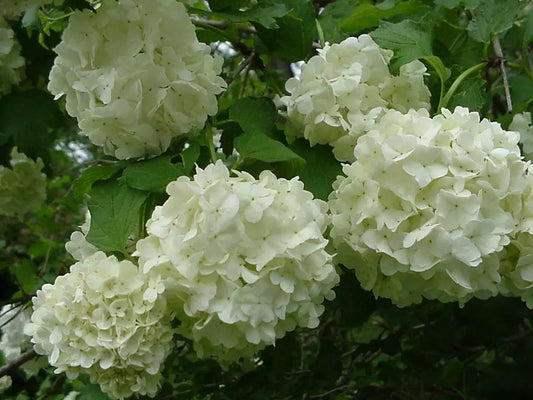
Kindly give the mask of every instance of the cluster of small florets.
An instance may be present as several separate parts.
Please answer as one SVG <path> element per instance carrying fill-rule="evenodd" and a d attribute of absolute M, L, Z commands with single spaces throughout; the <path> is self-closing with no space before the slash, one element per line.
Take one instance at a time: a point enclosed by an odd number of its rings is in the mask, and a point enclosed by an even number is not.
<path fill-rule="evenodd" d="M 44 165 L 40 159 L 33 161 L 24 154 L 18 152 L 16 147 L 12 149 L 10 162 L 11 168 L 0 166 L 0 215 L 5 215 L 10 216 L 23 214 L 36 211 L 44 201 L 46 197 L 46 175 L 41 171 Z"/>
<path fill-rule="evenodd" d="M 197 168 L 194 178 L 182 177 L 167 186 L 168 200 L 156 208 L 147 224 L 148 237 L 138 242 L 135 255 L 139 256 L 140 267 L 148 274 L 157 274 L 165 278 L 174 300 L 178 318 L 181 322 L 180 333 L 192 340 L 200 357 L 215 356 L 223 363 L 234 361 L 241 357 L 249 357 L 296 327 L 315 328 L 324 309 L 323 301 L 334 296 L 332 289 L 338 282 L 338 276 L 325 249 L 327 241 L 323 236 L 326 225 L 326 203 L 313 197 L 298 179 L 278 179 L 269 171 L 263 171 L 257 180 L 246 172 L 236 172 L 233 178 L 226 167 L 219 161 L 203 169 Z"/>
<path fill-rule="evenodd" d="M 225 87 L 225 83 L 219 75 L 223 59 L 211 57 L 209 45 L 198 42 L 194 27 L 183 5 L 173 0 L 122 0 L 105 2 L 94 12 L 86 9 L 71 16 L 60 43 L 55 50 L 58 55 L 50 74 L 49 91 L 58 98 L 65 95 L 67 112 L 77 118 L 82 134 L 88 136 L 93 143 L 103 147 L 105 153 L 123 159 L 159 154 L 167 149 L 173 137 L 192 133 L 203 126 L 208 115 L 214 115 L 217 111 L 217 96 Z"/>
<path fill-rule="evenodd" d="M 442 114 L 430 118 L 426 110 L 412 111 L 405 114 L 390 109 L 372 129 L 357 142 L 354 153 L 358 160 L 342 169 L 345 175 L 337 178 L 329 202 L 332 215 L 331 235 L 341 262 L 355 269 L 362 286 L 380 296 L 389 297 L 400 307 L 419 302 L 423 298 L 464 302 L 473 296 L 486 298 L 497 294 L 501 278 L 498 252 L 502 251 L 516 232 L 522 216 L 523 192 L 527 187 L 526 172 L 528 164 L 521 160 L 518 133 L 504 131 L 499 124 L 480 118 L 478 114 L 459 107 L 453 112 L 443 109 Z"/>
<path fill-rule="evenodd" d="M 87 373 L 93 383 L 98 383 L 104 392 L 118 400 L 137 394 L 155 396 L 161 375 L 161 366 L 173 346 L 172 342 L 173 330 L 170 324 L 172 315 L 168 310 L 165 298 L 162 294 L 164 290 L 163 282 L 156 277 L 145 278 L 134 264 L 127 260 L 119 261 L 113 256 L 107 256 L 102 252 L 96 252 L 73 265 L 66 275 L 59 276 L 53 284 L 45 284 L 37 293 L 33 300 L 34 311 L 30 323 L 26 325 L 25 332 L 32 336 L 35 352 L 47 356 L 50 364 L 56 368 L 55 373 L 66 372 L 71 379 L 82 373 Z"/>
<path fill-rule="evenodd" d="M 395 109 L 405 113 L 410 109 L 429 109 L 430 92 L 424 83 L 425 66 L 419 60 L 403 65 L 398 76 L 391 75 L 388 64 L 394 52 L 379 47 L 368 34 L 357 37 L 351 37 L 338 44 L 327 45 L 315 56 L 302 66 L 300 79 L 292 78 L 287 81 L 286 88 L 290 95 L 281 99 L 287 106 L 288 127 L 291 134 L 305 137 L 312 144 L 332 144 L 335 156 L 342 161 L 354 161 L 352 152 L 358 137 L 372 128 L 376 120 L 381 114 L 383 108 Z"/>
<path fill-rule="evenodd" d="M 15 33 L 10 27 L 4 19 L 0 15 L 0 96 L 6 94 L 11 90 L 12 86 L 17 84 L 23 79 L 25 61 L 21 54 L 21 47 L 16 38 Z"/>

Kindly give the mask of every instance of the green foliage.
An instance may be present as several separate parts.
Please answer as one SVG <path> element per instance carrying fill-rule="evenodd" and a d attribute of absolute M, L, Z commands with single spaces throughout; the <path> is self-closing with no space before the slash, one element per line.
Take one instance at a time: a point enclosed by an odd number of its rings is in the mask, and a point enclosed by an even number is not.
<path fill-rule="evenodd" d="M 181 165 L 172 163 L 170 157 L 159 157 L 147 161 L 143 161 L 127 166 L 124 170 L 123 177 L 128 186 L 134 189 L 150 192 L 164 192 L 168 183 L 175 180 L 180 176 L 185 175 L 185 170 Z"/>
<path fill-rule="evenodd" d="M 0 145 L 8 144 L 11 146 L 17 146 L 19 150 L 32 158 L 40 157 L 46 160 L 47 150 L 54 142 L 54 130 L 58 128 L 62 121 L 61 114 L 51 95 L 44 91 L 35 89 L 31 89 L 27 91 L 14 92 L 0 98 Z"/>
<path fill-rule="evenodd" d="M 273 102 L 267 98 L 243 98 L 235 102 L 230 109 L 229 114 L 230 118 L 239 124 L 243 131 L 251 135 L 260 134 L 271 136 L 275 128 L 275 123 L 277 116 L 277 111 Z"/>
<path fill-rule="evenodd" d="M 313 7 L 309 1 L 303 0 L 291 0 L 283 2 L 291 11 L 280 18 L 276 18 L 276 23 L 278 27 L 274 29 L 268 29 L 261 25 L 256 23 L 257 34 L 270 53 L 276 54 L 281 60 L 289 62 L 299 61 L 304 58 L 310 53 L 315 35 L 315 17 Z"/>
<path fill-rule="evenodd" d="M 148 194 L 145 192 L 130 188 L 129 186 L 116 181 L 103 181 L 93 185 L 89 199 L 87 203 L 91 216 L 91 224 L 89 233 L 87 235 L 87 240 L 103 251 L 116 252 L 127 254 L 126 248 L 128 239 L 139 222 L 139 213 L 142 205 L 146 199 Z"/>
<path fill-rule="evenodd" d="M 379 28 L 373 31 L 371 35 L 380 46 L 394 51 L 394 56 L 391 62 L 391 67 L 392 71 L 398 71 L 400 66 L 414 60 L 433 55 L 432 45 L 433 39 L 433 35 L 428 25 L 416 22 L 410 19 L 406 19 L 400 22 L 395 23 L 384 21 L 380 24 Z"/>
<path fill-rule="evenodd" d="M 121 165 L 118 164 L 114 165 L 97 165 L 89 168 L 83 171 L 78 179 L 74 183 L 73 188 L 73 192 L 75 196 L 78 200 L 83 200 L 84 195 L 91 192 L 91 188 L 95 182 L 108 179 L 112 177 L 116 174 L 122 169 Z"/>
<path fill-rule="evenodd" d="M 415 0 L 406 0 L 408 1 L 390 2 L 385 2 L 374 5 L 369 1 L 364 1 L 352 10 L 350 15 L 340 22 L 340 29 L 351 34 L 357 34 L 370 28 L 376 27 L 382 20 L 391 18 L 400 15 L 408 15 L 427 10 L 427 6 Z"/>
<path fill-rule="evenodd" d="M 496 0 L 486 0 L 481 2 L 477 8 L 473 11 L 473 17 L 468 26 L 468 31 L 471 37 L 481 42 L 488 43 L 492 40 L 493 36 L 507 31 L 512 27 L 517 17 L 518 12 L 523 4 L 520 0 L 507 0 L 504 2 Z"/>
<path fill-rule="evenodd" d="M 262 134 L 247 134 L 237 137 L 234 142 L 235 148 L 243 158 L 250 158 L 256 160 L 268 162 L 278 162 L 296 159 L 302 162 L 306 162 L 303 159 L 280 142 Z"/>
<path fill-rule="evenodd" d="M 315 197 L 326 201 L 331 191 L 331 186 L 336 177 L 342 173 L 342 168 L 340 163 L 333 156 L 329 147 L 321 145 L 309 146 L 308 142 L 301 139 L 299 139 L 291 144 L 290 148 L 305 160 L 305 166 L 299 173 L 300 179 L 304 182 L 305 188 L 313 193 Z"/>

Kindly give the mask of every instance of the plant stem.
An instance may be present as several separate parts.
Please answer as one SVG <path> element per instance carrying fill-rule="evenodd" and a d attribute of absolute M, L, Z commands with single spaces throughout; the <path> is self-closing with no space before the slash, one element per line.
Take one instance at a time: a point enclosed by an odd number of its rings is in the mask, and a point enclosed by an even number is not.
<path fill-rule="evenodd" d="M 23 354 L 18 358 L 12 361 L 8 364 L 0 368 L 0 377 L 7 375 L 28 361 L 38 356 L 38 354 L 32 349 L 27 352 Z"/>
<path fill-rule="evenodd" d="M 484 61 L 483 63 L 477 64 L 471 67 L 464 71 L 457 77 L 448 90 L 442 101 L 441 106 L 446 108 L 452 96 L 456 91 L 459 86 L 467 77 L 485 66 L 486 64 Z"/>
<path fill-rule="evenodd" d="M 505 65 L 506 61 L 504 57 L 498 36 L 496 34 L 492 41 L 495 54 L 500 60 L 500 67 L 502 74 L 503 82 L 505 93 L 507 112 L 510 113 L 512 112 L 512 103 L 507 73 Z"/>

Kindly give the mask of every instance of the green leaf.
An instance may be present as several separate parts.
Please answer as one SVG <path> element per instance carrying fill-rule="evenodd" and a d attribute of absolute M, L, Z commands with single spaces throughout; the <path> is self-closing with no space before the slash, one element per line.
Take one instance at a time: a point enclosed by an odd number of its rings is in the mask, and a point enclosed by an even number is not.
<path fill-rule="evenodd" d="M 106 180 L 110 178 L 119 172 L 124 166 L 120 163 L 116 163 L 118 164 L 107 166 L 100 166 L 100 165 L 91 167 L 83 171 L 80 177 L 74 181 L 73 188 L 73 194 L 78 200 L 82 200 L 84 195 L 90 193 L 92 185 L 96 182 L 102 180 Z"/>
<path fill-rule="evenodd" d="M 526 20 L 524 22 L 524 29 L 523 44 L 525 47 L 529 43 L 533 41 L 533 13 L 529 13 Z"/>
<path fill-rule="evenodd" d="M 39 90 L 34 89 L 25 91 L 11 93 L 0 98 L 0 143 L 11 140 L 18 149 L 30 157 L 35 158 L 39 156 L 43 157 L 54 142 L 55 136 L 53 132 L 62 122 L 62 117 L 57 104 L 49 93 Z"/>
<path fill-rule="evenodd" d="M 382 4 L 374 5 L 369 2 L 364 2 L 355 8 L 350 15 L 340 22 L 340 27 L 342 31 L 357 34 L 366 29 L 378 26 L 379 22 L 384 19 L 390 18 L 399 15 L 408 15 L 427 9 L 427 5 L 422 4 L 416 0 L 409 0 L 407 1 L 401 1 L 391 8 L 383 8 Z"/>
<path fill-rule="evenodd" d="M 318 16 L 318 20 L 323 30 L 326 41 L 333 42 L 337 42 L 343 39 L 343 36 L 339 33 L 341 28 L 339 23 L 346 18 L 346 15 L 350 15 L 358 3 L 358 0 L 337 0 L 326 5 L 323 10 Z"/>
<path fill-rule="evenodd" d="M 146 161 L 141 161 L 130 165 L 124 170 L 123 175 L 125 181 L 131 188 L 151 192 L 164 192 L 168 183 L 185 174 L 185 171 L 182 166 L 171 163 L 171 157 L 166 156 L 164 157 L 159 157 Z"/>
<path fill-rule="evenodd" d="M 217 17 L 228 22 L 239 23 L 246 22 L 248 21 L 257 23 L 267 28 L 276 28 L 278 27 L 276 19 L 284 16 L 289 12 L 289 8 L 281 1 L 266 0 L 259 2 L 254 6 L 244 11 L 224 12 L 216 11 L 212 12 L 196 9 L 190 10 L 200 14 L 201 14 L 208 18 Z"/>
<path fill-rule="evenodd" d="M 450 77 L 451 73 L 449 69 L 445 67 L 442 61 L 439 57 L 435 56 L 426 56 L 421 58 L 426 61 L 433 69 L 437 74 L 439 78 L 440 82 L 440 86 L 439 103 L 437 107 L 437 111 L 441 109 L 444 96 L 445 84 L 446 80 Z"/>
<path fill-rule="evenodd" d="M 369 343 L 379 338 L 384 330 L 383 326 L 378 325 L 372 318 L 367 321 L 357 328 L 353 328 L 350 335 L 353 335 L 353 339 L 358 343 Z"/>
<path fill-rule="evenodd" d="M 238 123 L 246 134 L 261 134 L 269 136 L 275 128 L 275 123 L 277 116 L 276 108 L 273 102 L 268 98 L 246 98 L 236 101 L 230 109 L 229 114 L 230 118 Z"/>
<path fill-rule="evenodd" d="M 443 82 L 447 80 L 450 76 L 451 75 L 451 71 L 447 68 L 445 66 L 440 58 L 436 56 L 426 56 L 422 57 L 422 59 L 429 63 L 433 68 L 436 72 L 439 77 Z"/>
<path fill-rule="evenodd" d="M 528 104 L 533 102 L 533 95 L 532 97 L 533 89 L 533 79 L 522 75 L 514 75 L 509 78 L 509 83 L 511 94 L 512 99 L 514 104 L 524 103 Z"/>
<path fill-rule="evenodd" d="M 76 400 L 109 400 L 109 397 L 101 391 L 99 386 L 95 384 L 87 384 L 80 392 L 76 397 Z"/>
<path fill-rule="evenodd" d="M 282 143 L 262 134 L 246 134 L 236 138 L 234 142 L 236 150 L 244 157 L 266 162 L 278 162 L 287 161 L 295 159 L 300 160 L 303 164 L 306 161 L 287 147 Z"/>
<path fill-rule="evenodd" d="M 249 2 L 246 0 L 213 0 L 209 2 L 209 4 L 210 8 L 214 11 L 237 11 L 242 7 L 247 6 L 245 5 Z"/>
<path fill-rule="evenodd" d="M 468 9 L 472 9 L 476 7 L 477 7 L 482 0 L 435 0 L 435 4 L 444 6 L 447 8 L 452 9 L 457 7 L 461 4 L 464 4 L 465 8 Z"/>
<path fill-rule="evenodd" d="M 196 162 L 199 158 L 201 153 L 200 144 L 198 140 L 191 140 L 188 144 L 190 145 L 186 149 L 181 152 L 181 158 L 183 162 L 185 172 L 188 173 L 193 170 Z"/>
<path fill-rule="evenodd" d="M 414 60 L 433 55 L 432 46 L 432 32 L 428 27 L 408 19 L 398 23 L 394 23 L 383 21 L 378 29 L 370 33 L 372 37 L 380 46 L 394 51 L 394 56 L 391 62 L 391 70 L 394 72 L 398 71 L 400 66 Z"/>
<path fill-rule="evenodd" d="M 126 241 L 138 222 L 140 209 L 148 195 L 148 193 L 133 189 L 126 185 L 115 181 L 105 181 L 94 184 L 87 204 L 91 215 L 91 223 L 90 230 L 87 236 L 87 240 L 103 251 L 116 251 L 124 253 L 126 246 Z"/>
<path fill-rule="evenodd" d="M 484 80 L 480 78 L 469 78 L 462 82 L 462 83 L 458 88 L 447 105 L 447 108 L 452 110 L 457 106 L 468 107 L 470 111 L 482 111 L 486 105 L 489 98 L 488 94 L 486 93 Z"/>
<path fill-rule="evenodd" d="M 313 41 L 316 31 L 314 7 L 311 2 L 306 0 L 288 0 L 284 2 L 292 11 L 280 18 L 276 18 L 278 28 L 272 29 L 267 29 L 264 25 L 256 23 L 254 24 L 257 34 L 270 53 L 274 53 L 282 60 L 289 62 L 294 62 L 304 59 L 312 50 Z"/>
<path fill-rule="evenodd" d="M 480 3 L 478 7 L 472 11 L 473 17 L 468 25 L 467 29 L 471 37 L 476 40 L 485 43 L 490 43 L 492 37 L 506 31 L 512 27 L 515 21 L 521 5 L 521 0 L 485 0 Z"/>
<path fill-rule="evenodd" d="M 28 258 L 23 258 L 20 263 L 14 264 L 10 267 L 11 272 L 16 278 L 18 282 L 24 293 L 33 294 L 42 284 L 42 280 L 38 276 L 36 271 L 36 267 Z"/>
<path fill-rule="evenodd" d="M 332 191 L 332 184 L 335 180 L 337 176 L 342 174 L 342 164 L 336 160 L 329 146 L 321 145 L 317 145 L 310 147 L 308 142 L 303 139 L 298 139 L 289 147 L 306 160 L 306 165 L 299 174 L 300 178 L 304 184 L 306 189 L 312 192 L 315 197 L 323 200 L 327 200 L 329 195 Z"/>

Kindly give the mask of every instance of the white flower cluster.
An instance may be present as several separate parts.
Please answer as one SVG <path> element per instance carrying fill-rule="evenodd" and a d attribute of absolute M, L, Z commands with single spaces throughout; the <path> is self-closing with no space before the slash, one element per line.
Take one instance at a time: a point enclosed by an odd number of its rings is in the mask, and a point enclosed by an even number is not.
<path fill-rule="evenodd" d="M 161 366 L 172 349 L 173 330 L 170 324 L 172 315 L 168 310 L 165 298 L 159 295 L 164 291 L 163 283 L 156 277 L 146 278 L 134 264 L 127 260 L 119 262 L 113 255 L 108 257 L 102 252 L 97 252 L 71 266 L 70 272 L 57 278 L 54 284 L 45 284 L 33 299 L 34 311 L 25 329 L 26 334 L 31 335 L 36 353 L 47 356 L 56 373 L 65 372 L 72 379 L 80 373 L 87 373 L 93 383 L 98 383 L 103 391 L 114 399 L 122 399 L 135 394 L 155 396 L 161 375 Z"/>
<path fill-rule="evenodd" d="M 327 204 L 303 189 L 303 184 L 296 178 L 290 180 L 278 179 L 269 171 L 263 171 L 257 180 L 246 172 L 235 172 L 236 177 L 231 177 L 227 168 L 219 161 L 203 169 L 197 168 L 194 178 L 181 177 L 167 186 L 168 200 L 161 206 L 157 206 L 147 224 L 148 236 L 138 242 L 135 255 L 139 257 L 139 264 L 146 274 L 157 274 L 163 277 L 173 297 L 173 306 L 181 323 L 180 333 L 192 340 L 200 357 L 216 356 L 222 364 L 251 356 L 298 326 L 315 328 L 324 309 L 323 300 L 335 297 L 332 288 L 338 283 L 338 276 L 325 249 L 327 240 L 322 236 L 327 224 L 326 215 Z"/>
<path fill-rule="evenodd" d="M 522 145 L 522 151 L 524 156 L 529 160 L 533 160 L 533 128 L 531 114 L 532 113 L 526 112 L 520 113 L 514 115 L 511 123 L 509 126 L 509 130 L 516 131 L 520 133 L 520 141 Z"/>
<path fill-rule="evenodd" d="M 4 391 L 12 386 L 12 380 L 10 376 L 9 375 L 5 375 L 0 378 L 0 394 L 3 390 Z"/>
<path fill-rule="evenodd" d="M 300 79 L 292 78 L 287 81 L 286 90 L 291 94 L 280 99 L 287 105 L 288 128 L 291 134 L 305 137 L 312 144 L 330 144 L 338 160 L 345 161 L 354 161 L 352 152 L 358 137 L 362 134 L 371 129 L 383 108 L 395 109 L 404 113 L 411 109 L 430 109 L 429 99 L 430 93 L 424 82 L 425 66 L 419 60 L 403 65 L 398 76 L 391 75 L 388 64 L 394 52 L 379 47 L 368 34 L 357 37 L 350 37 L 338 44 L 327 45 L 322 49 L 302 67 Z"/>
<path fill-rule="evenodd" d="M 24 327 L 29 323 L 32 310 L 28 307 L 24 308 L 20 306 L 4 305 L 0 312 L 0 329 L 1 333 L 0 346 L 0 350 L 3 354 L 7 362 L 13 361 L 19 358 L 22 354 L 31 349 L 30 337 L 23 333 Z M 23 364 L 21 368 L 29 376 L 35 375 L 41 367 L 46 366 L 46 360 L 42 359 L 33 359 Z"/>
<path fill-rule="evenodd" d="M 518 133 L 504 131 L 498 123 L 480 119 L 479 114 L 458 106 L 453 113 L 444 109 L 440 115 L 430 118 L 426 110 L 409 111 L 406 115 L 390 109 L 372 129 L 357 142 L 354 153 L 357 160 L 343 168 L 345 176 L 338 177 L 329 201 L 332 218 L 331 238 L 338 251 L 339 260 L 349 267 L 354 267 L 363 287 L 402 306 L 420 302 L 422 298 L 464 302 L 474 296 L 485 298 L 496 295 L 501 278 L 498 252 L 502 251 L 516 232 L 522 217 L 522 194 L 527 187 L 526 171 L 529 165 L 521 160 Z"/>
<path fill-rule="evenodd" d="M 12 86 L 17 84 L 23 79 L 25 61 L 21 54 L 21 47 L 16 38 L 15 33 L 10 27 L 4 19 L 0 15 L 0 96 L 7 94 L 11 89 Z"/>
<path fill-rule="evenodd" d="M 5 215 L 10 216 L 23 214 L 36 211 L 44 201 L 46 197 L 46 175 L 41 172 L 43 164 L 40 158 L 35 162 L 27 157 L 24 153 L 19 153 L 16 147 L 12 149 L 10 162 L 11 168 L 0 166 L 0 215 Z"/>
<path fill-rule="evenodd" d="M 64 0 L 3 0 L 1 6 L 0 11 L 0 15 L 4 16 L 7 18 L 18 18 L 22 14 L 27 11 L 33 8 L 40 7 L 52 3 L 56 5 L 62 4 Z"/>
<path fill-rule="evenodd" d="M 197 40 L 195 29 L 183 5 L 173 0 L 121 0 L 104 2 L 95 13 L 87 9 L 70 16 L 69 24 L 63 33 L 62 41 L 55 49 L 57 56 L 50 74 L 49 90 L 57 98 L 66 95 L 66 107 L 69 114 L 77 118 L 82 134 L 88 136 L 93 143 L 102 147 L 105 153 L 123 159 L 159 154 L 167 149 L 173 137 L 192 133 L 203 126 L 208 115 L 214 115 L 217 111 L 216 95 L 222 92 L 226 85 L 219 75 L 223 59 L 210 56 L 210 47 Z"/>

